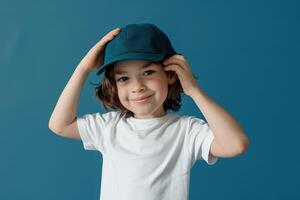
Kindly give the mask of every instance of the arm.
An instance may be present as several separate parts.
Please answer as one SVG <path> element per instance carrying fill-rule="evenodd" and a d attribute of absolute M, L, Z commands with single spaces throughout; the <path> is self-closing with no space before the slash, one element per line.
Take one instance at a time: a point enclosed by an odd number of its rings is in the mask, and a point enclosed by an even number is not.
<path fill-rule="evenodd" d="M 215 137 L 211 145 L 210 152 L 213 155 L 219 157 L 232 157 L 245 152 L 248 146 L 248 139 L 242 129 L 238 123 L 234 118 L 212 99 L 203 92 L 198 85 L 193 75 L 189 65 L 186 59 L 181 55 L 174 55 L 169 58 L 163 61 L 164 65 L 165 65 L 164 70 L 169 71 L 175 71 L 177 76 L 179 79 L 183 89 L 184 93 L 192 98 L 202 112 L 213 132 Z"/>
<path fill-rule="evenodd" d="M 248 146 L 248 139 L 239 124 L 234 118 L 212 99 L 203 92 L 200 87 L 196 87 L 196 89 L 191 92 L 191 97 L 197 105 L 198 107 L 204 115 L 213 132 L 215 137 L 211 145 L 210 151 L 212 155 L 220 157 L 231 157 L 236 156 L 245 152 Z"/>
<path fill-rule="evenodd" d="M 77 128 L 76 117 L 78 101 L 82 88 L 87 77 L 90 71 L 86 69 L 80 63 L 75 70 L 60 96 L 52 114 L 49 121 L 49 128 L 55 133 L 63 136 L 63 131 L 64 129 L 70 134 L 74 135 L 68 135 L 76 139 L 80 139 Z M 66 127 L 72 124 L 73 125 L 69 127 L 70 131 L 66 130 Z"/>
<path fill-rule="evenodd" d="M 76 68 L 74 72 L 63 91 L 57 103 L 49 121 L 49 128 L 54 132 L 62 136 L 77 139 L 81 139 L 78 131 L 76 116 L 78 100 L 83 86 L 86 79 L 89 73 L 93 70 L 98 70 L 99 66 L 103 64 L 103 55 L 106 44 L 110 41 L 119 33 L 121 29 L 117 28 L 108 33 L 90 49 L 86 56 L 84 57 Z"/>

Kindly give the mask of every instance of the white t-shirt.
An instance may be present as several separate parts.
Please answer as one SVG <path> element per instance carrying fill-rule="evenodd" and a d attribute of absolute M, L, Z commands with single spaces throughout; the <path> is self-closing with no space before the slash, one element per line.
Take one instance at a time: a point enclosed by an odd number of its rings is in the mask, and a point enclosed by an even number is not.
<path fill-rule="evenodd" d="M 203 120 L 192 116 L 181 116 L 171 112 L 159 118 L 145 119 L 130 118 L 120 117 L 120 111 L 112 111 L 102 114 L 99 113 L 87 114 L 77 118 L 79 132 L 83 143 L 84 149 L 89 150 L 98 150 L 102 155 L 103 161 L 100 200 L 188 200 L 189 194 L 190 170 L 197 160 L 204 160 L 210 165 L 214 165 L 218 158 L 209 153 L 211 143 L 214 138 L 213 134 L 207 123 Z"/>

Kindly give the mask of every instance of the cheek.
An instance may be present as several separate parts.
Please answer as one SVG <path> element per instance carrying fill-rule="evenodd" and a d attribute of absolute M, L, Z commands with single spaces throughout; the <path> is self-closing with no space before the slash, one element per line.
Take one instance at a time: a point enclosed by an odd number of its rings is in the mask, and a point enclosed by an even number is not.
<path fill-rule="evenodd" d="M 129 100 L 128 93 L 129 93 L 127 89 L 125 87 L 123 88 L 119 88 L 118 91 L 118 95 L 119 99 L 122 104 L 127 104 Z"/>
<path fill-rule="evenodd" d="M 118 91 L 118 96 L 120 101 L 122 101 L 124 98 L 124 89 L 118 87 L 117 89 Z"/>
<path fill-rule="evenodd" d="M 153 90 L 159 91 L 162 92 L 167 92 L 168 90 L 168 84 L 166 80 L 164 79 L 157 79 L 157 80 L 152 82 L 152 86 Z"/>

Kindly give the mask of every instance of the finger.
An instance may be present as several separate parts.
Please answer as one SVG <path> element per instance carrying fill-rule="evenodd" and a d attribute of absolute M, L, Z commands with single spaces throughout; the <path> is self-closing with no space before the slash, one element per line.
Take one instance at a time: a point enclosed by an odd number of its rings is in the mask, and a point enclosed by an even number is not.
<path fill-rule="evenodd" d="M 181 55 L 174 55 L 170 57 L 165 59 L 165 61 L 175 60 L 179 60 L 186 61 L 185 57 Z"/>
<path fill-rule="evenodd" d="M 169 65 L 165 67 L 164 66 L 164 70 L 169 71 L 175 71 L 178 75 L 178 73 L 182 73 L 183 69 L 178 65 L 174 64 L 170 64 L 172 65 Z"/>
<path fill-rule="evenodd" d="M 179 67 L 181 66 L 175 65 L 170 65 L 164 68 L 166 69 L 164 70 L 169 71 L 174 71 L 177 76 L 180 80 L 182 79 L 182 75 L 183 73 L 182 68 Z"/>
<path fill-rule="evenodd" d="M 186 62 L 187 62 L 187 61 L 183 55 L 178 53 L 179 54 L 175 54 L 170 57 L 166 59 L 165 60 L 165 61 L 176 60 L 180 60 Z"/>
<path fill-rule="evenodd" d="M 107 33 L 105 36 L 112 35 L 114 35 L 118 33 L 121 29 L 118 27 L 114 29 Z"/>
<path fill-rule="evenodd" d="M 121 30 L 121 28 L 115 28 L 115 29 L 106 34 L 99 42 L 100 45 L 104 45 L 115 37 Z"/>
<path fill-rule="evenodd" d="M 109 33 L 108 35 L 104 36 L 104 37 L 101 41 L 105 43 L 113 39 L 117 34 L 113 32 L 114 33 Z"/>
<path fill-rule="evenodd" d="M 178 53 L 176 54 L 175 54 L 165 59 L 165 60 L 169 60 L 178 59 L 185 60 L 184 56 L 182 54 Z"/>
<path fill-rule="evenodd" d="M 120 32 L 121 28 L 117 27 L 119 28 L 116 28 L 108 33 L 108 35 L 114 35 L 114 36 L 118 34 Z"/>
<path fill-rule="evenodd" d="M 184 60 L 178 58 L 172 57 L 174 58 L 166 60 L 162 63 L 165 65 L 175 64 L 178 65 L 183 69 L 187 69 L 189 68 L 187 62 Z"/>
<path fill-rule="evenodd" d="M 184 65 L 186 65 L 184 62 L 177 59 L 172 59 L 174 60 L 169 59 L 171 60 L 167 60 L 162 63 L 166 66 L 174 64 L 179 66 L 180 68 L 184 69 L 185 68 Z"/>
<path fill-rule="evenodd" d="M 177 59 L 185 60 L 185 57 L 181 54 L 177 53 L 179 54 L 175 54 L 174 57 L 179 58 Z"/>

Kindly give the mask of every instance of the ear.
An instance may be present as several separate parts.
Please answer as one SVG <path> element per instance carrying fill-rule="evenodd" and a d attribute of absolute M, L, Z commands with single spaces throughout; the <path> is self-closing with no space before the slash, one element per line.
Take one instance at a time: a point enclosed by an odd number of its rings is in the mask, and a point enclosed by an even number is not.
<path fill-rule="evenodd" d="M 173 71 L 167 71 L 167 77 L 169 86 L 170 85 L 174 84 L 177 79 L 177 76 L 175 72 Z"/>

